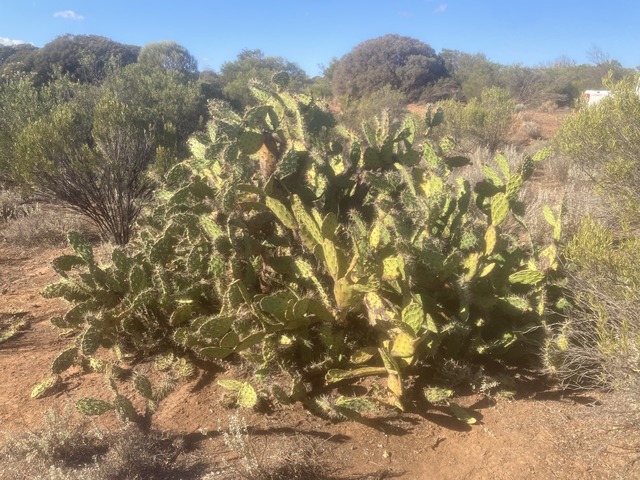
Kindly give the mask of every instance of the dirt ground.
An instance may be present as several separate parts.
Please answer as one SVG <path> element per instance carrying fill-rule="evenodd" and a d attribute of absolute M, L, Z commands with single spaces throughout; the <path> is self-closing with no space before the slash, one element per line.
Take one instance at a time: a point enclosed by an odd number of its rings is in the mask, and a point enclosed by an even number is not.
<path fill-rule="evenodd" d="M 341 476 L 386 471 L 386 478 L 421 479 L 621 479 L 640 478 L 640 465 L 632 462 L 638 455 L 640 435 L 637 431 L 619 431 L 614 413 L 620 407 L 614 396 L 600 392 L 569 393 L 537 386 L 527 387 L 513 400 L 474 395 L 456 399 L 462 405 L 470 408 L 480 421 L 472 426 L 460 423 L 438 410 L 381 416 L 360 421 L 331 422 L 314 416 L 298 405 L 278 409 L 266 414 L 225 409 L 220 403 L 221 391 L 213 376 L 184 384 L 165 401 L 154 419 L 156 428 L 181 435 L 210 462 L 212 470 L 223 463 L 237 461 L 238 453 L 229 450 L 220 434 L 235 413 L 246 421 L 251 447 L 260 455 L 277 455 L 285 439 L 310 439 L 317 454 L 340 470 Z M 29 328 L 0 346 L 0 431 L 10 435 L 38 428 L 47 409 L 59 409 L 85 396 L 104 396 L 103 381 L 98 375 L 72 376 L 67 378 L 64 392 L 39 400 L 30 400 L 30 392 L 34 385 L 48 374 L 50 362 L 68 341 L 60 337 L 47 319 L 65 311 L 64 302 L 43 299 L 38 292 L 57 277 L 49 265 L 60 249 L 20 249 L 0 243 L 0 323 L 19 315 L 28 320 Z M 107 414 L 95 420 L 97 425 L 106 428 L 114 426 L 114 419 Z"/>

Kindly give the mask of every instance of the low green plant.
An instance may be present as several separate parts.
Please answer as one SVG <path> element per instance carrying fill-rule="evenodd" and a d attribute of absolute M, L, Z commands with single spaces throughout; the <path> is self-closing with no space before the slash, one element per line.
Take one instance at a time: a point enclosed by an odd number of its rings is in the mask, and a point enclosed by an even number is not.
<path fill-rule="evenodd" d="M 255 367 L 252 382 L 225 380 L 240 406 L 253 407 L 261 399 L 281 403 L 301 402 L 318 412 L 359 412 L 385 405 L 403 410 L 411 395 L 408 378 L 455 358 L 476 361 L 488 358 L 510 362 L 535 359 L 544 338 L 549 289 L 557 268 L 555 243 L 543 248 L 528 240 L 518 193 L 544 151 L 514 170 L 501 155 L 483 168 L 485 179 L 473 186 L 453 173 L 469 160 L 451 154 L 451 141 L 414 143 L 418 129 L 411 117 L 395 123 L 385 114 L 363 124 L 362 138 L 343 127 L 309 97 L 286 92 L 287 74 L 278 74 L 271 87 L 255 82 L 250 87 L 260 104 L 240 116 L 223 103 L 212 103 L 208 131 L 191 138 L 193 159 L 173 168 L 157 204 L 141 221 L 139 235 L 128 249 L 115 248 L 111 263 L 99 266 L 87 241 L 75 233 L 68 236 L 75 253 L 58 258 L 53 265 L 63 278 L 44 290 L 47 297 L 62 297 L 74 305 L 63 317 L 52 319 L 55 326 L 68 330 L 76 341 L 53 361 L 52 373 L 57 376 L 75 365 L 106 373 L 115 396 L 112 402 L 84 398 L 77 405 L 82 412 L 96 415 L 113 409 L 126 419 L 148 418 L 168 389 L 153 388 L 148 376 L 134 373 L 136 364 L 154 359 L 155 367 L 169 369 L 171 378 L 184 378 L 209 364 L 241 357 Z M 359 380 L 370 376 L 375 388 L 362 397 L 317 396 L 340 383 Z M 145 416 L 138 415 L 130 401 L 118 393 L 117 377 L 128 377 L 148 405 Z M 443 111 L 427 111 L 422 128 L 427 135 L 443 121 Z M 547 208 L 544 213 L 560 238 L 560 220 Z"/>
<path fill-rule="evenodd" d="M 440 103 L 443 109 L 447 111 L 447 115 L 444 125 L 443 134 L 452 136 L 460 141 L 469 143 L 468 150 L 480 146 L 495 151 L 507 141 L 509 131 L 512 125 L 513 116 L 516 111 L 516 103 L 505 90 L 498 87 L 491 87 L 483 90 L 479 98 L 475 97 L 465 103 L 454 100 L 446 100 Z"/>
<path fill-rule="evenodd" d="M 637 237 L 615 238 L 611 230 L 590 217 L 585 217 L 576 233 L 563 250 L 564 261 L 567 266 L 567 282 L 565 286 L 571 303 L 567 311 L 568 319 L 546 343 L 545 358 L 549 371 L 565 385 L 572 388 L 587 386 L 637 392 L 638 378 L 638 366 L 640 362 L 640 317 L 637 312 L 640 302 L 640 279 L 636 267 L 640 259 L 640 241 Z"/>

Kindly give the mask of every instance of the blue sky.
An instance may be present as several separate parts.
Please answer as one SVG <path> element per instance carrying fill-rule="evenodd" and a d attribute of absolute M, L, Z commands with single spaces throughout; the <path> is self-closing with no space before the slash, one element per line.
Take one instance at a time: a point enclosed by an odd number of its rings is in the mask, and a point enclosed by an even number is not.
<path fill-rule="evenodd" d="M 269 55 L 278 55 L 297 63 L 311 75 L 320 74 L 319 64 L 328 64 L 333 57 L 341 57 L 362 41 L 389 33 L 411 36 L 429 44 L 438 52 L 443 48 L 460 50 L 469 53 L 484 53 L 493 61 L 509 64 L 539 65 L 566 56 L 580 63 L 589 63 L 588 52 L 595 46 L 627 67 L 640 66 L 640 0 L 314 0 L 229 0 L 225 1 L 151 0 L 0 0 L 0 43 L 25 42 L 41 47 L 59 35 L 67 33 L 102 35 L 123 43 L 139 45 L 159 40 L 173 40 L 183 45 L 198 59 L 200 68 L 218 69 L 224 61 L 232 61 L 241 50 L 259 48 Z"/>

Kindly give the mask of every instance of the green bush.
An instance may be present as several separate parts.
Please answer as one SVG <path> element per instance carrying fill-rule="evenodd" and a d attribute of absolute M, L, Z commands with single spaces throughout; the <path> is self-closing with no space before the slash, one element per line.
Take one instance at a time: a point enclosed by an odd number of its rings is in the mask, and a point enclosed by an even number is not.
<path fill-rule="evenodd" d="M 563 250 L 562 254 L 567 274 L 565 289 L 571 304 L 566 313 L 568 321 L 550 338 L 545 349 L 545 360 L 550 371 L 564 384 L 573 387 L 593 386 L 616 390 L 625 401 L 623 425 L 635 429 L 640 425 L 640 411 L 637 401 L 640 385 L 639 367 L 640 363 L 640 277 L 637 266 L 640 261 L 640 239 L 638 235 L 640 198 L 638 186 L 640 131 L 640 100 L 634 92 L 634 80 L 629 78 L 616 84 L 608 83 L 614 94 L 595 106 L 587 107 L 585 103 L 565 121 L 555 140 L 555 146 L 575 162 L 576 166 L 595 184 L 597 194 L 592 215 L 583 219 L 576 233 Z"/>
<path fill-rule="evenodd" d="M 576 166 L 596 184 L 603 198 L 607 201 L 615 216 L 620 220 L 621 224 L 636 228 L 640 225 L 640 134 L 640 97 L 634 93 L 636 82 L 635 77 L 628 77 L 624 80 L 616 83 L 609 81 L 606 85 L 613 93 L 594 107 L 588 107 L 584 102 L 577 112 L 568 117 L 558 132 L 555 139 L 555 148 L 573 160 Z"/>
<path fill-rule="evenodd" d="M 568 311 L 569 319 L 549 342 L 546 351 L 546 360 L 551 372 L 565 384 L 573 387 L 586 385 L 624 390 L 630 387 L 637 389 L 640 360 L 640 278 L 637 267 L 640 261 L 640 239 L 633 237 L 625 239 L 615 239 L 611 231 L 590 217 L 586 217 L 577 232 L 564 249 L 564 258 L 567 265 L 567 289 L 573 308 Z"/>
<path fill-rule="evenodd" d="M 170 171 L 158 205 L 147 213 L 130 248 L 115 248 L 110 265 L 98 265 L 89 244 L 79 235 L 69 234 L 75 254 L 62 256 L 53 263 L 63 280 L 46 288 L 45 296 L 68 299 L 73 308 L 52 322 L 75 336 L 75 341 L 52 362 L 53 379 L 75 365 L 105 373 L 114 393 L 112 402 L 90 399 L 79 400 L 78 408 L 89 415 L 114 410 L 122 417 L 143 422 L 178 379 L 192 375 L 200 366 L 241 357 L 253 367 L 252 377 L 220 381 L 237 406 L 253 408 L 265 400 L 282 403 L 299 401 L 318 412 L 337 416 L 367 411 L 381 404 L 403 409 L 409 400 L 430 385 L 424 372 L 434 372 L 450 360 L 481 361 L 488 358 L 514 362 L 534 361 L 544 340 L 549 283 L 556 274 L 556 249 L 518 241 L 527 236 L 517 195 L 540 156 L 528 159 L 515 170 L 499 155 L 494 166 L 483 167 L 485 178 L 474 187 L 452 173 L 468 160 L 447 155 L 448 145 L 414 144 L 417 128 L 409 116 L 404 122 L 392 122 L 384 115 L 364 124 L 362 139 L 345 129 L 309 97 L 286 93 L 287 74 L 278 74 L 272 88 L 256 82 L 250 88 L 260 104 L 240 116 L 224 103 L 212 103 L 208 131 L 191 138 L 193 158 Z M 370 376 L 375 387 L 361 397 L 344 397 L 328 387 Z M 148 406 L 142 419 L 114 377 L 129 378 Z M 152 360 L 168 379 L 159 388 L 135 371 L 136 362 Z M 423 129 L 429 131 L 442 122 L 442 112 L 427 112 Z M 549 211 L 544 214 L 559 235 L 559 220 Z M 466 419 L 457 405 L 451 404 L 452 415 Z M 410 376 L 422 379 L 410 389 Z M 35 390 L 40 396 L 46 388 L 44 383 Z"/>
<path fill-rule="evenodd" d="M 516 110 L 516 103 L 504 89 L 493 87 L 483 90 L 480 98 L 473 98 L 466 103 L 450 100 L 444 101 L 439 104 L 446 112 L 443 134 L 451 136 L 460 141 L 463 147 L 473 149 L 479 146 L 488 148 L 494 151 L 506 142 L 512 123 L 512 117 Z"/>
<path fill-rule="evenodd" d="M 353 129 L 358 129 L 364 121 L 369 121 L 382 111 L 387 110 L 391 119 L 396 119 L 403 118 L 406 114 L 406 109 L 408 102 L 407 97 L 403 93 L 388 86 L 386 86 L 381 89 L 374 92 L 357 100 L 345 100 L 342 104 L 341 120 L 344 124 Z"/>

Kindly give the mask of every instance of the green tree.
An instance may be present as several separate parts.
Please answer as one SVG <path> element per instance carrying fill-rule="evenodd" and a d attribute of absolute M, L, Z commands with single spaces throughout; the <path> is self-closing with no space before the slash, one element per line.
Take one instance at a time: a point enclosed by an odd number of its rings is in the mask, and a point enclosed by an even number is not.
<path fill-rule="evenodd" d="M 492 87 L 505 87 L 500 78 L 501 65 L 490 61 L 484 54 L 480 53 L 474 54 L 470 54 L 455 50 L 449 50 L 445 49 L 440 54 L 450 75 L 457 81 L 461 88 L 464 97 L 468 100 L 475 98 L 479 98 L 484 89 Z"/>
<path fill-rule="evenodd" d="M 182 73 L 188 76 L 197 76 L 198 72 L 197 63 L 196 59 L 190 54 L 186 48 L 173 41 L 162 41 L 160 42 L 148 43 L 141 48 L 138 58 L 138 63 L 152 67 L 160 67 L 168 70 Z"/>
<path fill-rule="evenodd" d="M 215 98 L 219 99 L 223 99 L 223 86 L 219 74 L 211 70 L 204 70 L 199 73 L 199 80 L 201 92 L 207 100 Z"/>
<path fill-rule="evenodd" d="M 290 79 L 290 88 L 294 91 L 301 91 L 309 81 L 307 75 L 298 65 L 278 56 L 266 56 L 260 49 L 254 50 L 243 50 L 233 62 L 225 62 L 220 68 L 220 82 L 222 86 L 224 96 L 236 109 L 240 110 L 256 104 L 256 100 L 251 94 L 249 87 L 250 80 L 256 80 L 266 83 L 270 82 L 274 74 L 281 71 L 289 73 Z"/>
<path fill-rule="evenodd" d="M 53 81 L 40 87 L 34 86 L 34 74 L 15 73 L 6 75 L 0 82 L 0 178 L 7 180 L 14 180 L 16 169 L 20 167 L 19 162 L 16 162 L 15 141 L 20 132 L 30 123 L 47 114 L 51 109 L 87 88 L 74 83 L 67 75 L 60 75 Z"/>
<path fill-rule="evenodd" d="M 140 47 L 118 43 L 105 37 L 94 35 L 72 35 L 68 34 L 56 38 L 41 48 L 33 51 L 23 60 L 22 71 L 35 73 L 36 83 L 41 85 L 57 75 L 57 70 L 70 75 L 73 79 L 83 82 L 94 82 L 102 80 L 112 68 L 114 63 L 118 66 L 122 66 L 136 62 Z"/>
<path fill-rule="evenodd" d="M 30 44 L 19 44 L 17 45 L 10 45 L 8 46 L 0 45 L 0 75 L 1 75 L 16 71 L 20 71 L 25 59 L 28 58 L 31 53 L 38 49 Z"/>
<path fill-rule="evenodd" d="M 443 61 L 430 46 L 416 39 L 393 34 L 365 41 L 358 45 L 350 52 L 339 60 L 333 73 L 333 91 L 335 96 L 356 99 L 361 98 L 387 87 L 402 92 L 410 101 L 418 99 L 423 88 L 447 74 Z"/>

